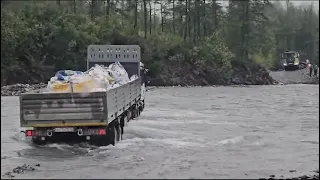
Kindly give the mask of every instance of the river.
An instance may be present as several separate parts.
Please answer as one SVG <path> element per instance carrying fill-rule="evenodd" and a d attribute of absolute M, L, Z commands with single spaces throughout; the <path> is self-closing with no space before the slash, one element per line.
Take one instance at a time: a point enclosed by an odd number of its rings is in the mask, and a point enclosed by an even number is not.
<path fill-rule="evenodd" d="M 19 106 L 18 97 L 1 97 L 1 175 L 24 163 L 35 167 L 35 171 L 27 171 L 23 174 L 15 174 L 15 178 L 259 178 L 263 177 L 267 178 L 271 175 L 289 177 L 296 177 L 303 174 L 310 174 L 311 170 L 319 169 L 319 85 L 282 85 L 276 86 L 219 87 L 165 88 L 157 88 L 147 92 L 147 102 L 146 108 L 139 118 L 130 122 L 124 131 L 124 140 L 115 146 L 99 147 L 90 146 L 85 144 L 74 145 L 60 144 L 52 144 L 41 147 L 33 146 L 29 139 L 25 139 L 19 132 Z"/>

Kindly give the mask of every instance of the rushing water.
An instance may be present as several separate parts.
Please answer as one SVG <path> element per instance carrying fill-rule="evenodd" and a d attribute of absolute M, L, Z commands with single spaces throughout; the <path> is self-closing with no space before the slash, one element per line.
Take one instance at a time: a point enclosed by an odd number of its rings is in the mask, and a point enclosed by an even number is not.
<path fill-rule="evenodd" d="M 131 121 L 125 129 L 124 138 L 117 146 L 95 147 L 84 144 L 75 145 L 59 144 L 51 144 L 40 148 L 33 145 L 19 133 L 19 103 L 17 97 L 1 97 L 1 175 L 24 163 L 35 167 L 36 171 L 27 171 L 23 174 L 14 174 L 20 178 L 252 178 L 267 177 L 272 174 L 279 176 L 289 177 L 298 176 L 302 174 L 311 174 L 310 171 L 319 168 L 319 85 L 288 85 L 283 86 L 216 87 L 176 88 L 158 88 L 148 92 L 146 109 L 137 120 Z M 34 165 L 40 163 L 40 168 Z M 297 172 L 288 172 L 295 169 Z"/>

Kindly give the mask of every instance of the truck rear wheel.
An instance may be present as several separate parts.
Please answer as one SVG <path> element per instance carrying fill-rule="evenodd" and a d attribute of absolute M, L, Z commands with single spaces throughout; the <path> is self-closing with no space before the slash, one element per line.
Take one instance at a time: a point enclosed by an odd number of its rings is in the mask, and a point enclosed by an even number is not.
<path fill-rule="evenodd" d="M 139 115 L 142 113 L 143 109 L 143 102 L 141 102 L 139 108 L 138 106 L 139 111 Z"/>
<path fill-rule="evenodd" d="M 122 132 L 123 128 L 122 129 L 120 125 L 118 125 L 117 130 L 117 139 L 118 143 L 119 141 L 123 141 L 122 140 L 123 130 Z"/>
<path fill-rule="evenodd" d="M 37 145 L 45 145 L 46 143 L 46 141 L 45 140 L 41 140 L 40 137 L 32 137 L 32 142 Z"/>
<path fill-rule="evenodd" d="M 121 135 L 122 136 L 124 131 L 124 127 L 127 126 L 127 116 L 123 115 L 120 119 L 120 123 Z"/>
<path fill-rule="evenodd" d="M 136 118 L 139 117 L 140 113 L 139 112 L 139 104 L 136 104 L 135 109 L 135 116 Z"/>
<path fill-rule="evenodd" d="M 132 117 L 132 119 L 135 119 L 137 117 L 136 108 L 137 107 L 133 106 L 131 111 Z"/>
<path fill-rule="evenodd" d="M 143 111 L 145 107 L 145 103 L 143 99 L 142 101 L 142 111 Z"/>
<path fill-rule="evenodd" d="M 121 129 L 119 125 L 113 125 L 107 130 L 109 130 L 108 135 L 109 143 L 115 146 L 119 140 L 120 142 L 121 138 L 122 140 Z"/>
<path fill-rule="evenodd" d="M 140 105 L 137 109 L 137 117 L 139 117 L 141 113 L 140 109 Z"/>

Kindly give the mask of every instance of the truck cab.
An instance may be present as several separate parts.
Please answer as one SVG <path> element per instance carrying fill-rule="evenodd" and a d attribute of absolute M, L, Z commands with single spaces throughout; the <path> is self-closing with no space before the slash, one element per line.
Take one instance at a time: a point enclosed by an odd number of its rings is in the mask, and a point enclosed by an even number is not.
<path fill-rule="evenodd" d="M 296 70 L 300 68 L 300 66 L 299 53 L 295 51 L 285 51 L 285 52 L 281 54 L 281 58 L 283 62 L 284 69 L 287 71 L 288 70 Z"/>

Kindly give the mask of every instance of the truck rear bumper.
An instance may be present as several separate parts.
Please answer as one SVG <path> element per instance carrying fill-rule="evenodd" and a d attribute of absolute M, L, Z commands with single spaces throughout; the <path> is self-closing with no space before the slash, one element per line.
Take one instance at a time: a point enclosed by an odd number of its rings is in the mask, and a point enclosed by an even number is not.
<path fill-rule="evenodd" d="M 102 143 L 108 143 L 109 138 L 113 136 L 110 134 L 110 130 L 109 130 L 108 126 L 102 126 L 100 127 L 80 127 L 74 128 L 76 127 L 62 128 L 57 127 L 55 128 L 34 128 L 33 130 L 29 130 L 23 131 L 21 132 L 24 132 L 26 137 L 32 138 L 33 143 L 37 144 L 38 145 L 43 145 L 49 143 L 76 143 L 87 142 L 92 143 L 96 145 L 98 145 Z M 65 129 L 66 131 L 62 130 Z"/>
<path fill-rule="evenodd" d="M 41 137 L 47 138 L 58 137 L 69 136 L 73 136 L 73 135 L 81 137 L 84 136 L 99 136 L 106 135 L 106 126 L 101 126 L 103 127 L 83 127 L 85 128 L 79 127 L 69 127 L 61 128 L 57 127 L 53 128 L 36 128 L 32 130 L 27 130 L 24 132 L 27 137 L 34 137 L 32 138 Z"/>

